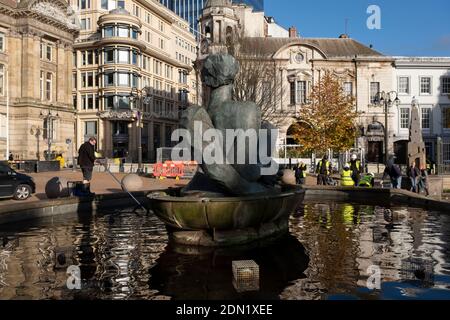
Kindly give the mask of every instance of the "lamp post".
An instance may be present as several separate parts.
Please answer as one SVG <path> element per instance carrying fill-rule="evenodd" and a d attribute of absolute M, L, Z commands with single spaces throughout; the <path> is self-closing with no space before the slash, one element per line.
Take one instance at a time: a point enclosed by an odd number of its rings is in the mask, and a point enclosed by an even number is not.
<path fill-rule="evenodd" d="M 53 115 L 51 110 L 50 109 L 46 115 L 45 116 L 41 110 L 40 117 L 40 118 L 47 122 L 47 138 L 48 146 L 47 155 L 47 159 L 45 160 L 50 161 L 51 159 L 50 157 L 51 153 L 51 149 L 53 141 L 53 132 L 54 128 L 53 125 L 53 121 L 59 119 L 59 114 Z"/>
<path fill-rule="evenodd" d="M 385 161 L 387 164 L 389 150 L 388 146 L 389 140 L 388 122 L 389 108 L 394 105 L 398 106 L 401 102 L 396 91 L 392 91 L 388 92 L 383 91 L 377 93 L 374 103 L 375 105 L 384 107 L 385 121 L 384 143 L 385 155 Z M 392 98 L 395 94 L 395 99 L 393 100 Z"/>
<path fill-rule="evenodd" d="M 36 156 L 38 161 L 40 161 L 40 137 L 42 133 L 42 129 L 38 126 L 39 127 L 34 127 L 34 125 L 30 131 L 30 134 L 36 138 L 37 147 L 37 151 Z"/>
<path fill-rule="evenodd" d="M 143 172 L 142 164 L 143 166 L 142 151 L 142 120 L 144 109 L 144 105 L 150 103 L 151 99 L 150 93 L 152 88 L 145 88 L 140 90 L 134 86 L 131 93 L 131 99 L 133 103 L 136 114 L 137 141 L 138 147 L 137 145 L 138 155 L 138 174 Z"/>

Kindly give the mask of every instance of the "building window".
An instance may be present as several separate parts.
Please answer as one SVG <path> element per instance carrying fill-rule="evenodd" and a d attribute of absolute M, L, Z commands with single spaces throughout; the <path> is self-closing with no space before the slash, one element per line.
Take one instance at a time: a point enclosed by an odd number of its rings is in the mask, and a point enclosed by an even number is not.
<path fill-rule="evenodd" d="M 90 7 L 90 0 L 79 0 L 79 8 L 83 10 L 85 9 L 89 9 Z"/>
<path fill-rule="evenodd" d="M 123 94 L 125 95 L 118 96 L 118 108 L 121 109 L 130 109 L 130 99 L 129 95 Z"/>
<path fill-rule="evenodd" d="M 133 6 L 134 15 L 138 17 L 140 16 L 140 7 L 136 5 Z"/>
<path fill-rule="evenodd" d="M 104 37 L 113 37 L 114 35 L 114 27 L 112 26 L 108 26 L 104 28 Z"/>
<path fill-rule="evenodd" d="M 110 73 L 105 73 L 104 81 L 105 83 L 103 84 L 107 87 L 114 86 L 114 73 L 112 72 L 108 72 Z"/>
<path fill-rule="evenodd" d="M 129 27 L 127 26 L 119 26 L 117 29 L 117 36 L 120 37 L 129 37 Z"/>
<path fill-rule="evenodd" d="M 305 81 L 295 81 L 290 83 L 290 103 L 291 105 L 300 104 L 306 104 L 307 96 L 307 82 Z"/>
<path fill-rule="evenodd" d="M 97 121 L 86 121 L 85 124 L 84 133 L 86 140 L 92 137 L 97 137 L 98 132 L 98 128 Z"/>
<path fill-rule="evenodd" d="M 137 29 L 133 28 L 131 30 L 131 37 L 134 39 L 138 39 L 138 37 L 139 31 Z"/>
<path fill-rule="evenodd" d="M 306 81 L 297 81 L 296 98 L 297 103 L 302 104 L 306 104 Z"/>
<path fill-rule="evenodd" d="M 93 94 L 89 94 L 82 96 L 82 110 L 92 110 L 96 109 L 96 107 L 94 103 L 95 99 L 95 98 Z"/>
<path fill-rule="evenodd" d="M 115 50 L 111 48 L 106 48 L 108 49 L 105 49 L 104 57 L 105 63 L 109 64 L 110 63 L 114 63 L 115 61 L 115 53 L 114 55 Z"/>
<path fill-rule="evenodd" d="M 159 21 L 159 30 L 162 32 L 164 32 L 165 27 L 163 22 L 161 21 Z"/>
<path fill-rule="evenodd" d="M 370 104 L 374 105 L 378 97 L 378 95 L 380 91 L 380 83 L 378 82 L 371 82 L 370 85 Z"/>
<path fill-rule="evenodd" d="M 43 124 L 43 138 L 52 141 L 56 141 L 57 139 L 57 131 L 58 133 L 57 126 L 57 120 L 55 119 L 44 119 Z"/>
<path fill-rule="evenodd" d="M 183 70 L 179 70 L 179 83 L 183 84 L 187 84 L 187 72 Z"/>
<path fill-rule="evenodd" d="M 129 73 L 118 73 L 118 86 L 122 86 L 129 87 L 130 85 L 130 77 Z"/>
<path fill-rule="evenodd" d="M 40 58 L 43 60 L 52 61 L 52 54 L 53 49 L 50 43 L 41 42 L 40 47 Z"/>
<path fill-rule="evenodd" d="M 124 64 L 129 64 L 129 53 L 128 49 L 119 49 L 118 52 L 118 62 Z"/>
<path fill-rule="evenodd" d="M 353 83 L 351 82 L 345 82 L 343 88 L 344 94 L 347 96 L 352 96 L 353 94 Z"/>
<path fill-rule="evenodd" d="M 442 93 L 445 94 L 450 94 L 450 77 L 443 77 L 442 80 Z"/>
<path fill-rule="evenodd" d="M 44 100 L 51 101 L 52 95 L 52 74 L 41 71 L 40 76 L 40 94 L 41 100 Z"/>
<path fill-rule="evenodd" d="M 296 103 L 296 91 L 295 86 L 296 88 L 296 84 L 295 82 L 291 82 L 290 85 L 290 103 L 291 105 L 295 105 Z"/>
<path fill-rule="evenodd" d="M 400 128 L 403 129 L 409 129 L 410 121 L 410 109 L 408 108 L 401 108 L 400 111 Z"/>
<path fill-rule="evenodd" d="M 160 49 L 164 50 L 165 48 L 165 44 L 164 39 L 160 39 L 159 44 Z"/>
<path fill-rule="evenodd" d="M 121 8 L 124 9 L 125 7 L 125 1 L 123 0 L 101 0 L 101 8 L 107 10 L 112 10 L 117 8 Z"/>
<path fill-rule="evenodd" d="M 107 95 L 106 97 L 105 95 L 104 102 L 104 108 L 107 109 L 113 109 L 115 108 L 114 101 L 114 95 Z"/>
<path fill-rule="evenodd" d="M 94 73 L 92 72 L 84 72 L 86 73 L 82 73 L 82 87 L 85 88 L 90 87 L 94 87 L 95 85 L 94 77 Z"/>
<path fill-rule="evenodd" d="M 425 95 L 429 95 L 432 93 L 431 90 L 431 77 L 421 77 L 420 80 L 420 94 Z"/>
<path fill-rule="evenodd" d="M 95 52 L 91 50 L 86 51 L 82 52 L 82 65 L 92 65 L 96 63 L 95 60 Z"/>
<path fill-rule="evenodd" d="M 0 96 L 2 96 L 6 93 L 4 91 L 5 85 L 5 66 L 2 64 L 0 64 Z"/>
<path fill-rule="evenodd" d="M 0 52 L 4 52 L 5 50 L 5 41 L 6 43 L 5 34 L 1 32 L 0 32 Z"/>
<path fill-rule="evenodd" d="M 443 110 L 443 128 L 446 129 L 450 129 L 450 106 L 448 107 L 444 107 Z"/>
<path fill-rule="evenodd" d="M 80 20 L 80 29 L 83 30 L 90 30 L 91 28 L 91 19 L 89 18 L 85 18 Z"/>
<path fill-rule="evenodd" d="M 401 94 L 409 94 L 410 92 L 410 81 L 409 77 L 399 77 L 398 82 L 398 92 Z"/>
<path fill-rule="evenodd" d="M 431 110 L 433 109 L 429 108 L 422 108 L 421 113 L 421 117 L 422 129 L 428 130 L 431 129 L 431 114 L 432 116 Z"/>

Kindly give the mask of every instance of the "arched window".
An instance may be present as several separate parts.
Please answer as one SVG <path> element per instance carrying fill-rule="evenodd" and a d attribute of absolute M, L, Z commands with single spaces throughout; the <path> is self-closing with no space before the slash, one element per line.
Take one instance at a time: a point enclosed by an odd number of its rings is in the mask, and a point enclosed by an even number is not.
<path fill-rule="evenodd" d="M 212 31 L 210 26 L 208 24 L 205 28 L 205 34 L 206 38 L 211 38 Z"/>

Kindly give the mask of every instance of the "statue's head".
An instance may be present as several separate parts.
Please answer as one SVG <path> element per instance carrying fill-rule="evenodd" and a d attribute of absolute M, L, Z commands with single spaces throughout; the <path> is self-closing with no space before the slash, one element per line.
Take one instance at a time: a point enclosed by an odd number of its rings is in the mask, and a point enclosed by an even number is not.
<path fill-rule="evenodd" d="M 215 54 L 208 56 L 204 63 L 202 71 L 202 79 L 205 84 L 210 87 L 217 88 L 226 85 L 232 84 L 239 70 L 239 64 L 234 57 L 228 54 Z"/>

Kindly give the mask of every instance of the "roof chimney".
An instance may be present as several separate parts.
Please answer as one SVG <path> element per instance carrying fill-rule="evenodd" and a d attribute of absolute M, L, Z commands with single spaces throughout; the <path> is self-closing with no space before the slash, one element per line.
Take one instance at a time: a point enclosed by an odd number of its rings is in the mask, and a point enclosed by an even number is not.
<path fill-rule="evenodd" d="M 297 28 L 293 26 L 294 27 L 290 27 L 289 30 L 289 37 L 292 38 L 298 38 L 298 35 Z"/>

